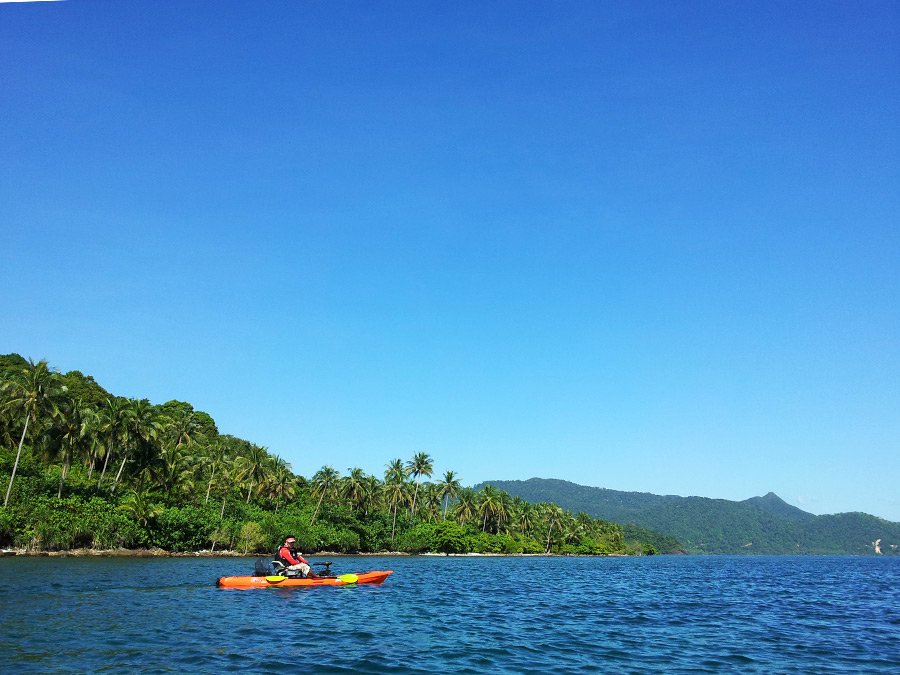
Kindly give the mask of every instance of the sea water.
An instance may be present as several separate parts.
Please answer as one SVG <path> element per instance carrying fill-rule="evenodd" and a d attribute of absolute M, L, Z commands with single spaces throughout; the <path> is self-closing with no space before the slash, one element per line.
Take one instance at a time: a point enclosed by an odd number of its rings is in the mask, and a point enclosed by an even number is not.
<path fill-rule="evenodd" d="M 33 673 L 553 673 L 797 673 L 900 672 L 900 557 L 724 557 L 662 556 L 635 558 L 483 557 L 366 557 L 333 557 L 337 573 L 393 569 L 383 586 L 362 586 L 244 590 L 215 588 L 216 577 L 252 573 L 253 558 L 84 559 L 80 558 L 0 558 L 0 672 Z"/>

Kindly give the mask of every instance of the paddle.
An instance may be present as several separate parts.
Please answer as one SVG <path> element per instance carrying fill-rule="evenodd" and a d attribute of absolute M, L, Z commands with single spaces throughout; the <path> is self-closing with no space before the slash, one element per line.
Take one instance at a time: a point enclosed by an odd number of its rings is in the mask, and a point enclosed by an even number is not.
<path fill-rule="evenodd" d="M 336 577 L 343 585 L 357 584 L 359 580 L 358 574 L 349 573 Z M 265 579 L 269 584 L 278 584 L 290 578 L 291 577 L 280 576 L 276 576 L 266 576 Z"/>

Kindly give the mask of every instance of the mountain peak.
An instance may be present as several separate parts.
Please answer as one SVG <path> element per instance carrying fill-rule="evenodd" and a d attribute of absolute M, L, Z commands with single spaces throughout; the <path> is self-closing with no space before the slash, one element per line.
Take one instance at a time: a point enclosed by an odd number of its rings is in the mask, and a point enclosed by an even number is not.
<path fill-rule="evenodd" d="M 761 497 L 755 497 L 745 500 L 745 503 L 753 504 L 758 508 L 781 519 L 792 520 L 804 520 L 815 519 L 814 515 L 802 510 L 797 507 L 790 505 L 772 491 Z"/>

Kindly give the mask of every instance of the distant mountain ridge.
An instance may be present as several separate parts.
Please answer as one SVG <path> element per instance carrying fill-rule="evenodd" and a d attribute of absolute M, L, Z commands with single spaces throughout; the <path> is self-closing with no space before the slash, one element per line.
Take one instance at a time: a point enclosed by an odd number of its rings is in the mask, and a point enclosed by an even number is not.
<path fill-rule="evenodd" d="M 634 525 L 676 537 L 690 553 L 743 554 L 781 554 L 900 555 L 900 525 L 865 513 L 849 513 L 817 516 L 788 504 L 772 492 L 742 501 L 620 491 L 580 485 L 559 479 L 532 478 L 524 481 L 487 481 L 474 487 L 480 489 L 487 484 L 530 502 L 553 502 L 573 512 L 581 512 L 616 523 Z"/>

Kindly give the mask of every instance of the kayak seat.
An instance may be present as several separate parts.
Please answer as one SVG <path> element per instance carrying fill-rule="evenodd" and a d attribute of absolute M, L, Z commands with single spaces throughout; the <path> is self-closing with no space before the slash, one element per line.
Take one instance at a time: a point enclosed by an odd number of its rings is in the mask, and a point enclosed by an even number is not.
<path fill-rule="evenodd" d="M 284 565 L 280 560 L 272 560 L 272 566 L 275 576 L 284 576 L 290 578 L 304 578 L 303 574 L 296 570 L 288 570 L 286 565 Z"/>

